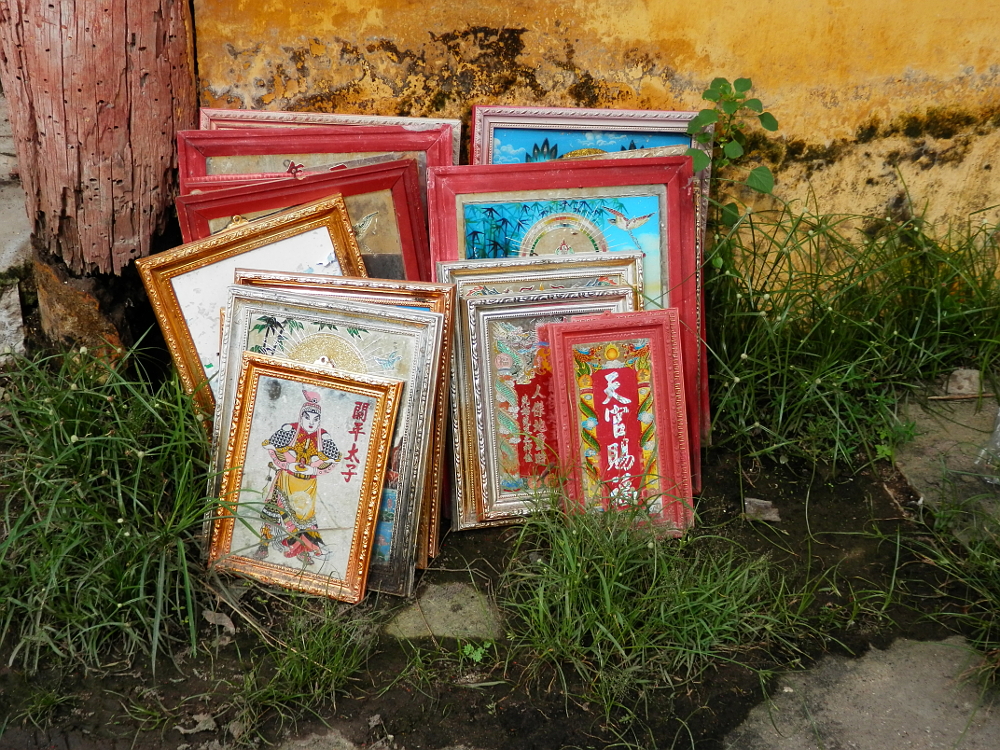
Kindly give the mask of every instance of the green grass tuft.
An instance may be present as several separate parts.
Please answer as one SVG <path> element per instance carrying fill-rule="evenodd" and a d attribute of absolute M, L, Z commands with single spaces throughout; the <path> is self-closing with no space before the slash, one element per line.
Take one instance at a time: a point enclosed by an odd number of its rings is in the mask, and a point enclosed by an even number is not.
<path fill-rule="evenodd" d="M 733 205 L 722 212 L 730 226 L 717 228 L 706 275 L 708 343 L 713 359 L 712 394 L 716 443 L 742 453 L 784 459 L 795 456 L 855 467 L 876 458 L 891 457 L 893 448 L 908 436 L 908 426 L 899 421 L 895 408 L 899 393 L 940 377 L 960 366 L 979 368 L 989 375 L 1000 357 L 1000 289 L 997 227 L 984 225 L 974 220 L 946 227 L 930 225 L 918 217 L 902 219 L 826 215 L 794 209 L 786 204 L 773 210 L 741 213 Z"/>
<path fill-rule="evenodd" d="M 529 516 L 519 534 L 512 563 L 504 575 L 500 601 L 508 616 L 512 650 L 527 654 L 528 670 L 554 669 L 564 691 L 601 705 L 607 716 L 620 709 L 634 710 L 629 701 L 655 690 L 673 691 L 696 677 L 710 664 L 733 659 L 759 646 L 779 652 L 792 649 L 792 640 L 809 629 L 782 577 L 766 558 L 748 553 L 725 538 L 693 535 L 681 540 L 657 538 L 650 526 L 641 526 L 633 514 L 623 512 L 570 514 L 554 510 Z"/>
<path fill-rule="evenodd" d="M 3 496 L 0 524 L 0 643 L 12 650 L 12 660 L 34 673 L 44 656 L 56 661 L 70 660 L 94 667 L 144 654 L 155 664 L 157 654 L 181 642 L 195 649 L 202 518 L 208 508 L 208 444 L 204 427 L 176 378 L 155 389 L 129 354 L 114 362 L 81 351 L 38 359 L 18 358 L 3 376 L 0 416 L 0 478 Z"/>

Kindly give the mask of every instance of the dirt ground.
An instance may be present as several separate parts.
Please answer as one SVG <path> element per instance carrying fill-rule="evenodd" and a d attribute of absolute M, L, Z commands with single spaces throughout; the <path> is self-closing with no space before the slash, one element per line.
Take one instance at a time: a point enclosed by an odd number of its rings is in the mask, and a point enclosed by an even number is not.
<path fill-rule="evenodd" d="M 709 452 L 704 469 L 704 490 L 698 504 L 699 523 L 801 570 L 808 561 L 813 573 L 836 569 L 838 585 L 828 587 L 818 605 L 831 630 L 831 638 L 804 643 L 802 665 L 828 651 L 861 656 L 872 644 L 883 648 L 898 636 L 930 641 L 946 637 L 951 631 L 923 616 L 935 606 L 934 572 L 896 547 L 897 534 L 920 534 L 920 526 L 914 522 L 915 496 L 900 476 L 887 466 L 833 477 L 816 470 L 773 465 L 763 469 L 721 452 Z M 359 746 L 416 750 L 460 745 L 501 750 L 608 747 L 628 736 L 609 731 L 594 708 L 569 700 L 552 684 L 522 684 L 518 664 L 498 665 L 487 672 L 475 664 L 465 674 L 455 668 L 429 669 L 425 680 L 399 679 L 407 664 L 412 664 L 413 646 L 386 639 L 349 691 L 321 715 L 281 726 L 271 721 L 267 734 L 270 741 L 336 728 Z M 15 750 L 34 748 L 111 748 L 215 750 L 232 746 L 225 727 L 231 716 L 225 684 L 240 680 L 240 637 L 230 645 L 212 650 L 213 656 L 152 677 L 140 667 L 114 674 L 46 673 L 30 680 L 7 666 L 8 653 L 0 663 L 0 716 L 7 715 L 0 748 Z M 644 741 L 657 747 L 721 748 L 721 740 L 761 700 L 765 686 L 755 670 L 731 663 L 710 670 L 693 686 L 672 700 L 652 695 Z M 442 554 L 422 579 L 428 582 L 470 581 L 470 573 L 483 588 L 495 585 L 513 534 L 509 527 L 448 535 Z M 889 606 L 883 618 L 853 616 L 852 591 L 888 588 L 892 580 L 905 602 Z M 22 718 L 29 693 L 47 683 L 61 699 L 51 712 L 51 722 L 37 726 Z M 771 502 L 781 515 L 779 522 L 750 523 L 742 515 L 744 495 Z M 752 666 L 766 670 L 788 656 L 753 652 L 743 657 Z M 457 650 L 457 643 L 418 644 L 424 654 Z M 202 731 L 185 733 L 204 719 Z"/>

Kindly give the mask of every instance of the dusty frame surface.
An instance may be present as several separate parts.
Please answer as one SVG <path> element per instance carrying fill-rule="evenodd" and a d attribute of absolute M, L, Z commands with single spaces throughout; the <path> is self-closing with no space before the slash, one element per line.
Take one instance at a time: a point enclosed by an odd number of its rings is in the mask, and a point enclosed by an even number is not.
<path fill-rule="evenodd" d="M 264 582 L 354 603 L 363 599 L 383 480 L 389 460 L 392 431 L 403 385 L 400 381 L 335 371 L 248 354 L 241 359 L 237 390 L 238 397 L 231 428 L 221 500 L 213 519 L 208 558 L 210 566 L 243 574 Z M 353 452 L 355 463 L 348 462 L 348 450 Z"/>
<path fill-rule="evenodd" d="M 199 128 L 203 130 L 220 129 L 236 129 L 262 127 L 331 125 L 387 125 L 400 126 L 414 131 L 426 130 L 445 125 L 452 127 L 452 158 L 454 165 L 459 163 L 461 136 L 461 121 L 457 119 L 384 116 L 335 113 L 267 111 L 253 110 L 233 110 L 217 108 L 201 108 Z"/>
<path fill-rule="evenodd" d="M 178 132 L 178 170 L 181 195 L 190 192 L 188 180 L 218 174 L 273 174 L 297 169 L 323 166 L 338 162 L 392 153 L 417 160 L 420 183 L 424 183 L 427 168 L 452 164 L 452 128 L 447 124 L 424 130 L 409 130 L 400 126 L 362 126 L 268 127 L 237 130 L 191 130 Z"/>
<path fill-rule="evenodd" d="M 578 318 L 545 326 L 542 333 L 550 347 L 559 454 L 564 463 L 566 495 L 579 509 L 626 509 L 644 506 L 653 524 L 678 535 L 693 524 L 693 499 L 681 359 L 678 316 L 673 309 Z"/>
<path fill-rule="evenodd" d="M 448 418 L 448 401 L 456 287 L 450 283 L 396 282 L 383 280 L 281 273 L 238 268 L 233 276 L 236 285 L 268 289 L 282 289 L 295 292 L 361 301 L 369 303 L 428 310 L 442 314 L 442 343 L 439 361 L 434 412 L 433 442 L 431 450 L 429 486 L 418 527 L 416 564 L 418 568 L 426 567 L 429 559 L 439 555 L 439 548 L 442 507 L 446 485 L 444 463 Z"/>
<path fill-rule="evenodd" d="M 176 205 L 183 238 L 188 242 L 206 237 L 224 230 L 229 222 L 239 217 L 250 220 L 271 213 L 338 194 L 343 198 L 368 275 L 372 277 L 419 280 L 430 279 L 429 258 L 426 224 L 422 208 L 416 161 L 407 159 L 326 172 L 310 173 L 298 179 L 292 178 L 227 187 L 220 182 L 217 189 L 177 197 Z"/>
<path fill-rule="evenodd" d="M 580 290 L 565 290 L 503 296 L 477 296 L 458 301 L 467 308 L 468 338 L 463 347 L 456 344 L 458 384 L 457 422 L 470 426 L 462 431 L 463 477 L 467 497 L 460 505 L 459 529 L 513 522 L 530 511 L 555 484 L 551 469 L 554 459 L 555 436 L 551 432 L 551 374 L 544 348 L 538 347 L 537 328 L 544 323 L 560 321 L 574 315 L 632 311 L 634 298 L 631 288 L 614 286 Z"/>
<path fill-rule="evenodd" d="M 218 393 L 217 379 L 222 318 L 235 268 L 239 266 L 256 265 L 279 270 L 310 271 L 357 276 L 366 274 L 344 202 L 338 195 L 296 209 L 135 261 L 183 385 L 209 413 L 213 410 Z"/>
<path fill-rule="evenodd" d="M 707 358 L 701 333 L 700 296 L 690 157 L 676 156 L 635 159 L 624 170 L 620 162 L 605 160 L 573 160 L 541 163 L 447 167 L 429 170 L 428 196 L 431 252 L 433 263 L 480 257 L 491 252 L 494 256 L 570 253 L 579 248 L 611 252 L 639 248 L 645 255 L 643 274 L 647 307 L 674 307 L 679 309 L 686 391 L 689 424 L 695 426 L 690 443 L 695 490 L 700 491 L 700 458 L 703 388 L 707 382 Z"/>
<path fill-rule="evenodd" d="M 433 444 L 435 395 L 442 342 L 443 315 L 437 312 L 372 304 L 343 299 L 231 285 L 222 353 L 223 387 L 216 409 L 213 445 L 215 468 L 221 472 L 227 447 L 218 426 L 231 423 L 234 408 L 236 381 L 228 362 L 239 362 L 244 350 L 307 363 L 326 363 L 343 370 L 395 378 L 405 382 L 393 438 L 390 463 L 383 491 L 369 573 L 369 588 L 397 595 L 410 595 L 413 586 L 417 531 L 423 500 L 428 494 L 431 448 Z"/>

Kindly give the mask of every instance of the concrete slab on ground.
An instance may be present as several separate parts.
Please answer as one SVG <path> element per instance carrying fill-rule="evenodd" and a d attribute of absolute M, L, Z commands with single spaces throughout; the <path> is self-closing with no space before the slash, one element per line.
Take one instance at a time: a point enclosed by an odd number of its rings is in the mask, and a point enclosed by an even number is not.
<path fill-rule="evenodd" d="M 418 594 L 416 600 L 393 619 L 386 628 L 386 634 L 401 639 L 424 638 L 453 638 L 471 640 L 488 640 L 498 638 L 502 631 L 495 608 L 486 595 L 471 584 L 458 583 L 430 584 Z"/>
<path fill-rule="evenodd" d="M 951 748 L 958 750 L 996 750 L 1000 745 L 1000 709 L 977 685 L 961 678 L 977 658 L 960 637 L 953 637 L 941 642 L 920 642 L 901 639 L 884 651 L 873 650 L 860 659 L 832 656 L 824 657 L 815 669 L 781 677 L 771 700 L 754 708 L 746 722 L 727 736 L 724 745 L 727 750 L 814 750 L 818 748 L 920 750 Z"/>
<path fill-rule="evenodd" d="M 900 417 L 915 424 L 914 439 L 897 450 L 895 460 L 897 466 L 926 504 L 933 508 L 960 506 L 971 512 L 963 514 L 966 522 L 977 523 L 984 516 L 1000 519 L 1000 486 L 983 482 L 982 471 L 974 463 L 980 449 L 992 433 L 997 412 L 997 399 L 991 398 L 956 401 L 903 402 L 900 406 Z"/>

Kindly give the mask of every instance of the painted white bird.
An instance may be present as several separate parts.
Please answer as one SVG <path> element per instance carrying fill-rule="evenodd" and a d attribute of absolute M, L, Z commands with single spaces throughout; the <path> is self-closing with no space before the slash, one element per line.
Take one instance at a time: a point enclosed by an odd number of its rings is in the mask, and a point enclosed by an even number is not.
<path fill-rule="evenodd" d="M 612 214 L 612 218 L 608 220 L 608 223 L 619 228 L 629 232 L 640 227 L 648 221 L 654 214 L 652 213 L 633 218 L 629 218 L 622 213 L 614 209 L 607 207 L 602 208 Z"/>
<path fill-rule="evenodd" d="M 635 244 L 637 249 L 642 249 L 633 231 L 646 223 L 655 214 L 652 213 L 637 217 L 629 218 L 619 211 L 605 206 L 601 207 L 613 215 L 608 219 L 608 223 L 627 232 Z"/>

